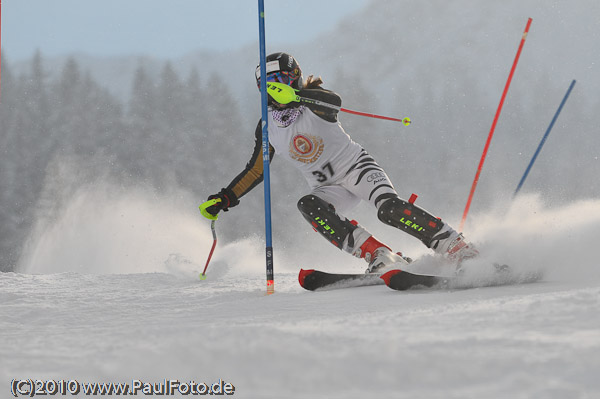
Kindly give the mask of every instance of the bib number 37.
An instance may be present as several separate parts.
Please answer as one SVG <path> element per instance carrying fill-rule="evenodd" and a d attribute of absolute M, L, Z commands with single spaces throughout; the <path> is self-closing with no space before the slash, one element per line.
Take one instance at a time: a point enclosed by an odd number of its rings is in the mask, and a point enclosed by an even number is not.
<path fill-rule="evenodd" d="M 329 162 L 324 165 L 323 164 L 322 170 L 324 171 L 313 171 L 312 174 L 316 177 L 318 182 L 322 183 L 328 180 L 328 173 L 330 178 L 334 175 L 334 171 L 330 163 Z"/>

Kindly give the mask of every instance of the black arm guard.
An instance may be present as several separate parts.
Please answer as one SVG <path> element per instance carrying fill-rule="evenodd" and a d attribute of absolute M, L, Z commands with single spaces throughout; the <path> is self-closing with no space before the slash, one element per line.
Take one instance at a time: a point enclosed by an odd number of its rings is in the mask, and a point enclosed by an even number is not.
<path fill-rule="evenodd" d="M 341 107 L 342 101 L 339 95 L 332 91 L 321 88 L 317 88 L 313 89 L 303 89 L 298 92 L 299 96 L 321 101 L 327 103 L 340 107 Z M 311 111 L 323 119 L 329 122 L 337 122 L 337 118 L 338 110 L 323 106 L 314 104 L 305 104 Z"/>

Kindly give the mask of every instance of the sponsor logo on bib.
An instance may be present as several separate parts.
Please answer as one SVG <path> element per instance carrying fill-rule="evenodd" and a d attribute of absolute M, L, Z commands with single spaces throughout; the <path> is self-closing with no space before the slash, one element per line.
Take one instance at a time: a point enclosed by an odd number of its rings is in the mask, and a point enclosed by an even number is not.
<path fill-rule="evenodd" d="M 313 163 L 319 158 L 323 151 L 324 147 L 323 139 L 319 137 L 303 134 L 298 134 L 291 139 L 289 151 L 291 158 L 304 163 Z"/>

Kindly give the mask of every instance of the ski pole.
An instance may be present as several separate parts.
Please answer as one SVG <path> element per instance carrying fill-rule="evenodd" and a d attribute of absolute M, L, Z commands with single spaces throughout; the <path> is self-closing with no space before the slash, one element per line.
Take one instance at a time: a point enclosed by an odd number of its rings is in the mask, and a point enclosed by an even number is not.
<path fill-rule="evenodd" d="M 216 220 L 218 219 L 218 215 L 213 215 L 206 211 L 206 207 L 207 208 L 216 204 L 222 200 L 217 198 L 215 199 L 209 200 L 199 206 L 200 211 L 202 215 L 211 221 L 211 228 L 213 239 L 213 243 L 205 266 L 203 272 L 199 276 L 200 280 L 206 280 L 206 271 L 207 269 L 215 249 L 217 243 L 217 239 L 215 227 Z"/>
<path fill-rule="evenodd" d="M 459 227 L 459 231 L 463 229 L 470 207 L 474 193 L 478 183 L 481 172 L 495 129 L 497 123 L 513 76 L 522 50 L 532 22 L 532 18 L 529 18 L 526 25 L 520 44 L 511 69 L 498 107 L 485 145 L 468 198 L 463 214 Z"/>
<path fill-rule="evenodd" d="M 559 115 L 571 92 L 577 80 L 573 80 L 568 89 L 561 103 L 543 137 L 539 144 L 537 149 L 532 158 L 513 195 L 513 199 L 517 195 L 525 181 L 532 167 L 544 144 L 551 130 Z"/>
<path fill-rule="evenodd" d="M 385 116 L 357 111 L 344 108 L 340 108 L 340 111 L 344 112 L 361 116 L 393 121 L 400 122 L 401 122 L 406 126 L 410 125 L 411 121 L 409 117 L 402 118 L 402 119 L 398 118 L 394 118 Z"/>
<path fill-rule="evenodd" d="M 316 105 L 356 115 L 380 119 L 394 121 L 403 123 L 406 126 L 410 125 L 411 121 L 409 117 L 401 118 L 394 118 L 375 114 L 352 110 L 322 101 L 303 97 L 296 94 L 297 90 L 285 84 L 277 82 L 268 82 L 267 85 L 269 93 L 279 104 L 287 104 L 291 102 L 297 102 Z"/>

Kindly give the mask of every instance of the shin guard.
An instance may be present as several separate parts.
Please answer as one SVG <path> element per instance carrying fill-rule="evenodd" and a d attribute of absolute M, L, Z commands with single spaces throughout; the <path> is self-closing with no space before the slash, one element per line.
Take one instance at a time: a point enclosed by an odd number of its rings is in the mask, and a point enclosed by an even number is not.
<path fill-rule="evenodd" d="M 426 211 L 418 207 L 411 202 L 408 202 L 399 198 L 387 199 L 379 208 L 378 213 L 378 218 L 384 223 L 402 230 L 422 241 L 427 247 L 431 248 L 433 244 L 433 238 L 445 226 L 441 219 L 435 217 Z"/>
<path fill-rule="evenodd" d="M 344 244 L 350 248 L 354 248 L 354 238 L 352 234 L 358 227 L 350 222 L 349 220 L 341 217 L 335 212 L 334 206 L 318 197 L 312 194 L 302 197 L 298 202 L 298 208 L 306 220 L 311 224 L 313 228 L 334 245 L 341 249 L 346 249 Z"/>

